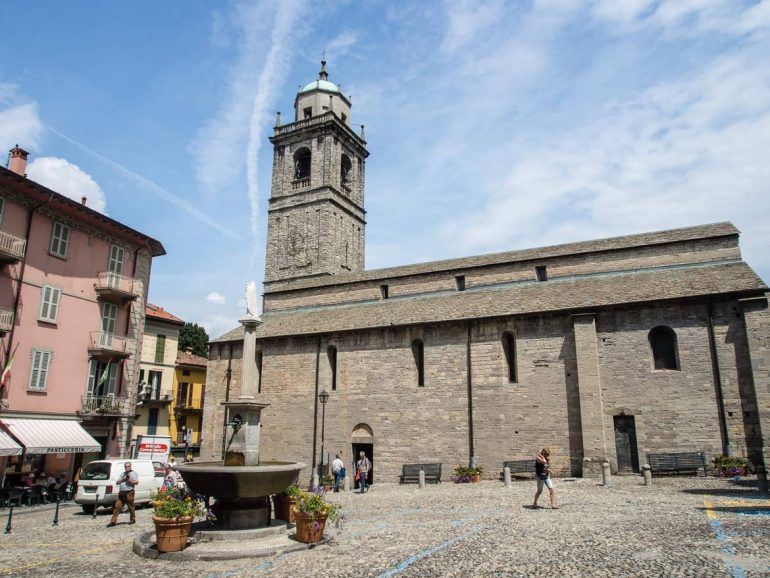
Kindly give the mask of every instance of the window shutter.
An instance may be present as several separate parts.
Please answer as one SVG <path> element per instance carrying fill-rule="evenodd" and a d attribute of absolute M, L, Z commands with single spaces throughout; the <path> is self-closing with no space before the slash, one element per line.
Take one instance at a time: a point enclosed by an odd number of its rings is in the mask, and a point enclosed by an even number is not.
<path fill-rule="evenodd" d="M 29 386 L 27 386 L 31 389 L 36 389 L 39 375 L 39 366 L 40 362 L 41 352 L 37 350 L 32 350 L 31 356 L 32 358 L 32 365 Z"/>
<path fill-rule="evenodd" d="M 57 317 L 59 304 L 61 296 L 61 289 L 49 288 L 51 292 L 51 296 L 49 308 L 49 319 L 52 321 L 56 321 Z"/>
<path fill-rule="evenodd" d="M 41 352 L 41 362 L 39 382 L 38 389 L 46 389 L 47 383 L 47 377 L 49 369 L 51 358 L 51 352 Z"/>
<path fill-rule="evenodd" d="M 43 286 L 41 294 L 41 308 L 39 316 L 42 319 L 48 319 L 51 289 L 53 289 L 49 286 Z"/>

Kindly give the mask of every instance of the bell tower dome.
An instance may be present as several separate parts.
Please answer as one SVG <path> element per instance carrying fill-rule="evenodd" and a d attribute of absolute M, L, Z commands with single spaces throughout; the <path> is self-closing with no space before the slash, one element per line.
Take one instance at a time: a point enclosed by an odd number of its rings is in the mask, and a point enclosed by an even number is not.
<path fill-rule="evenodd" d="M 362 128 L 359 136 L 350 127 L 351 102 L 336 84 L 328 80 L 326 61 L 322 60 L 318 79 L 300 88 L 295 99 L 295 120 L 290 124 L 282 125 L 278 114 L 271 142 L 274 147 L 271 196 L 268 211 L 268 229 L 265 268 L 265 288 L 287 280 L 364 271 L 364 233 L 365 225 L 364 192 L 365 160 L 368 156 Z"/>

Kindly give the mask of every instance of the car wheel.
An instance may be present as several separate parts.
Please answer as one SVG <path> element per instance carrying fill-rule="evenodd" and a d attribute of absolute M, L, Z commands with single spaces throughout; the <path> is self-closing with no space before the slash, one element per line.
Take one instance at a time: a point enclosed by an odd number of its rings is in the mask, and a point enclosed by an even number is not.
<path fill-rule="evenodd" d="M 88 515 L 92 515 L 94 513 L 96 506 L 94 505 L 81 505 L 82 509 L 84 513 Z"/>

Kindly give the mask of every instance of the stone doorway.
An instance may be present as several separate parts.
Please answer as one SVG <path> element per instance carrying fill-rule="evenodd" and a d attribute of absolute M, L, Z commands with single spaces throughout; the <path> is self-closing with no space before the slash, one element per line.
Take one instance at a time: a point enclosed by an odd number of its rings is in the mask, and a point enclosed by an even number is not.
<path fill-rule="evenodd" d="M 355 474 L 356 462 L 358 461 L 360 452 L 363 451 L 372 465 L 366 479 L 367 485 L 373 484 L 374 478 L 373 472 L 376 465 L 374 458 L 374 446 L 375 440 L 372 428 L 368 424 L 360 423 L 354 427 L 351 435 L 352 451 L 352 458 L 351 465 L 353 469 L 353 476 L 355 479 Z M 358 488 L 359 483 L 354 481 L 354 488 Z"/>
<path fill-rule="evenodd" d="M 355 470 L 355 465 L 359 458 L 360 452 L 364 451 L 366 456 L 372 465 L 368 473 L 366 481 L 368 486 L 373 484 L 373 472 L 374 468 L 373 449 L 373 444 L 367 444 L 355 443 L 352 444 L 353 454 L 355 456 L 354 463 L 354 472 Z M 354 488 L 358 488 L 360 483 L 354 480 Z M 355 472 L 354 477 L 355 479 Z"/>
<path fill-rule="evenodd" d="M 614 425 L 618 471 L 620 473 L 624 473 L 639 472 L 639 465 L 635 421 L 634 416 L 622 415 L 614 416 Z"/>

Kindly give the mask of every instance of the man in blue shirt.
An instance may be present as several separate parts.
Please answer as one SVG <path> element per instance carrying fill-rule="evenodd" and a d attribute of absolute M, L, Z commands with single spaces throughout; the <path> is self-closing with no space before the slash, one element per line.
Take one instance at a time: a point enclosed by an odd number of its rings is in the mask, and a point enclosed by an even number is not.
<path fill-rule="evenodd" d="M 119 488 L 118 498 L 114 505 L 112 516 L 111 520 L 107 527 L 111 527 L 115 526 L 120 512 L 124 504 L 128 506 L 130 515 L 130 524 L 135 524 L 135 487 L 139 482 L 138 472 L 132 470 L 132 466 L 131 462 L 125 462 L 124 467 L 124 473 L 117 481 Z"/>

